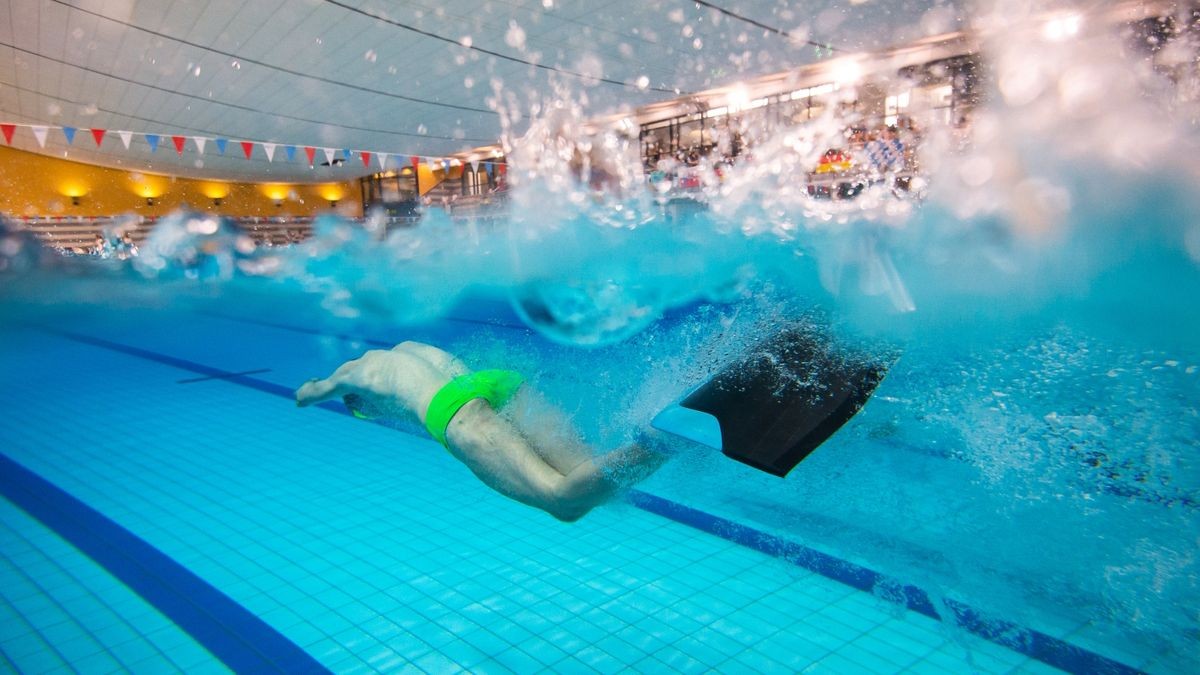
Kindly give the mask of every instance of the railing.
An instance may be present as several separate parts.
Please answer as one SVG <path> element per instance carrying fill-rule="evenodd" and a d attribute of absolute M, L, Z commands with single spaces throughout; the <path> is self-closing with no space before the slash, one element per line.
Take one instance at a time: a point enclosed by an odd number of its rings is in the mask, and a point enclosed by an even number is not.
<path fill-rule="evenodd" d="M 88 249 L 95 246 L 106 230 L 110 233 L 118 231 L 135 243 L 142 243 L 162 217 L 142 216 L 5 216 L 7 221 L 35 234 L 49 246 L 67 249 Z M 312 234 L 313 217 L 231 217 L 233 222 L 260 245 L 284 245 L 304 240 Z M 418 216 L 388 217 L 383 221 L 387 229 L 411 226 L 420 220 Z M 365 222 L 365 218 L 352 218 L 352 222 Z"/>

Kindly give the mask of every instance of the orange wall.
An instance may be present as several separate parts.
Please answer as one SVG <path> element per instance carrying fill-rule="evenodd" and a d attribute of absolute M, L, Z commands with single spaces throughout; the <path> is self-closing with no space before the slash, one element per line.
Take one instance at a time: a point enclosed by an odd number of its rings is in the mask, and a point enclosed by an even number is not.
<path fill-rule="evenodd" d="M 0 146 L 0 212 L 18 216 L 106 216 L 130 213 L 147 216 L 160 216 L 185 206 L 202 211 L 234 216 L 309 216 L 331 211 L 330 200 L 337 197 L 337 213 L 351 217 L 362 216 L 361 194 L 358 182 L 310 184 L 234 183 L 188 179 L 90 165 Z M 79 206 L 72 204 L 71 195 L 79 195 Z M 221 206 L 214 205 L 214 197 L 221 197 Z M 154 205 L 147 205 L 146 197 L 153 197 Z"/>
<path fill-rule="evenodd" d="M 442 182 L 448 180 L 460 180 L 465 166 L 451 166 L 448 174 L 440 164 L 422 163 L 418 166 L 418 186 L 420 195 L 424 195 Z"/>

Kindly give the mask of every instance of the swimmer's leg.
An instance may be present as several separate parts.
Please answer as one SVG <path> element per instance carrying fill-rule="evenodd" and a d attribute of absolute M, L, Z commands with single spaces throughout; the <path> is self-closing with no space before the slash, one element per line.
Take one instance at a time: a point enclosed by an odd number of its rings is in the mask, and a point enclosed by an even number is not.
<path fill-rule="evenodd" d="M 608 501 L 617 493 L 648 477 L 660 468 L 669 456 L 637 444 L 633 444 L 611 452 L 593 461 L 584 462 L 565 475 L 557 491 L 557 506 L 554 515 L 560 519 L 569 522 L 576 520 L 598 505 Z"/>
<path fill-rule="evenodd" d="M 562 410 L 548 401 L 538 392 L 527 386 L 522 386 L 501 413 L 528 441 L 533 450 L 547 463 L 560 473 L 566 475 L 580 465 L 593 459 L 593 454 L 568 415 Z"/>

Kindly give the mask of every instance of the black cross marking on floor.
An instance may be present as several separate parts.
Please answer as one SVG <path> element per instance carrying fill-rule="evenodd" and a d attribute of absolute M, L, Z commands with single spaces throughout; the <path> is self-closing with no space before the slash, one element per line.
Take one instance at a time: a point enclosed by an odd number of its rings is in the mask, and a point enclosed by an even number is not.
<path fill-rule="evenodd" d="M 269 368 L 258 369 L 239 372 L 232 372 L 193 378 L 188 378 L 176 381 L 180 384 L 186 384 L 218 379 L 224 379 L 248 375 L 270 372 Z"/>

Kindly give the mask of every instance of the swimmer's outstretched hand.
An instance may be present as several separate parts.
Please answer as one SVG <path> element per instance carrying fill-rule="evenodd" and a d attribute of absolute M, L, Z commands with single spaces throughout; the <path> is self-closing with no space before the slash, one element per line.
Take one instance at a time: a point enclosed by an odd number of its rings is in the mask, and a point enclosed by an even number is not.
<path fill-rule="evenodd" d="M 467 368 L 447 353 L 434 347 L 414 342 L 405 342 L 389 350 L 373 350 L 342 365 L 326 378 L 316 378 L 305 383 L 296 391 L 297 404 L 302 407 L 339 397 L 350 397 L 374 415 L 389 417 L 411 417 L 423 424 L 425 413 L 433 396 L 451 379 L 468 372 Z"/>

